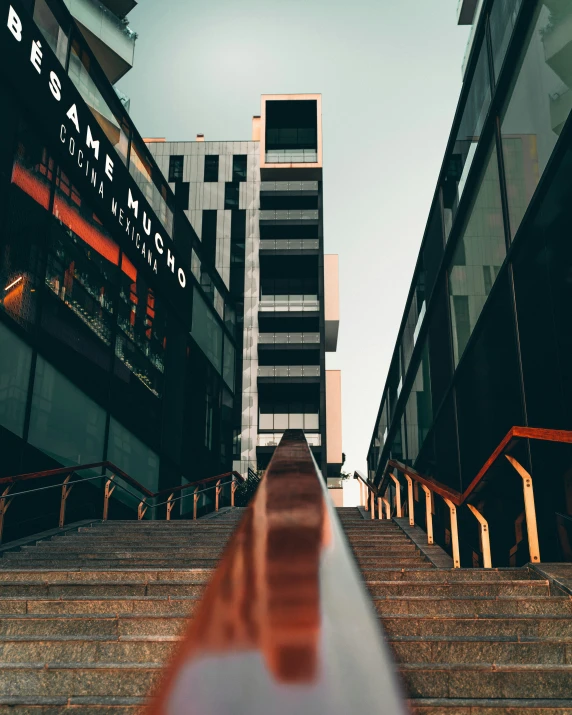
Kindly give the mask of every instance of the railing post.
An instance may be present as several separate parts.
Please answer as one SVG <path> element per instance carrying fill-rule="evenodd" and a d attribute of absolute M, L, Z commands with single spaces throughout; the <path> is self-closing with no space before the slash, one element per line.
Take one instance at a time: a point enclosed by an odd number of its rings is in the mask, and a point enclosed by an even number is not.
<path fill-rule="evenodd" d="M 480 526 L 481 543 L 483 554 L 483 562 L 484 568 L 492 568 L 491 552 L 490 545 L 490 537 L 488 523 L 487 521 L 473 505 L 467 504 L 468 507 L 478 521 Z"/>
<path fill-rule="evenodd" d="M 11 501 L 6 498 L 9 492 L 13 485 L 8 485 L 2 493 L 2 497 L 0 500 L 0 543 L 2 543 L 4 523 L 4 518 L 9 506 Z"/>
<path fill-rule="evenodd" d="M 193 519 L 196 520 L 197 518 L 197 508 L 199 497 L 198 490 L 198 486 L 197 486 L 194 491 L 193 495 L 194 499 L 193 510 Z"/>
<path fill-rule="evenodd" d="M 373 492 L 374 491 L 370 489 L 370 496 L 369 503 L 370 501 L 370 506 L 371 520 L 375 519 L 375 496 Z"/>
<path fill-rule="evenodd" d="M 219 497 L 222 490 L 221 483 L 222 479 L 219 479 L 216 484 L 215 493 L 215 511 L 219 511 Z"/>
<path fill-rule="evenodd" d="M 405 475 L 408 485 L 408 507 L 409 525 L 414 527 L 414 507 L 413 488 L 412 479 L 407 475 Z"/>
<path fill-rule="evenodd" d="M 526 520 L 529 548 L 529 553 L 531 562 L 540 563 L 540 557 L 538 533 L 535 506 L 532 478 L 528 471 L 515 459 L 508 455 L 504 455 L 519 474 L 523 481 L 523 486 Z"/>
<path fill-rule="evenodd" d="M 109 499 L 116 487 L 116 484 L 111 487 L 111 483 L 115 476 L 114 474 L 106 481 L 104 491 L 104 498 L 103 515 L 102 520 L 105 521 L 108 519 L 108 515 Z"/>
<path fill-rule="evenodd" d="M 460 556 L 459 547 L 458 530 L 456 506 L 453 502 L 446 498 L 443 499 L 449 508 L 450 512 L 451 534 L 453 557 L 453 562 L 454 568 L 460 568 Z"/>
<path fill-rule="evenodd" d="M 433 544 L 433 532 L 432 509 L 432 505 L 431 492 L 427 486 L 421 485 L 425 493 L 426 501 L 426 524 L 428 544 Z"/>
<path fill-rule="evenodd" d="M 382 497 L 378 497 L 377 499 L 378 515 L 378 519 L 380 520 L 384 519 L 383 518 L 382 499 L 380 498 Z"/>
<path fill-rule="evenodd" d="M 369 491 L 368 487 L 364 483 L 364 489 L 365 491 L 363 499 L 364 503 L 364 508 L 367 512 L 369 509 Z"/>
<path fill-rule="evenodd" d="M 383 497 L 382 500 L 385 506 L 386 512 L 386 519 L 390 520 L 391 518 L 391 508 L 389 502 L 387 498 Z"/>
<path fill-rule="evenodd" d="M 231 487 L 231 506 L 234 507 L 235 505 L 235 492 L 237 488 L 237 484 L 235 476 L 233 474 L 232 478 Z"/>
<path fill-rule="evenodd" d="M 148 505 L 147 507 L 146 505 L 144 509 L 143 506 L 146 502 L 143 500 L 139 503 L 138 508 L 138 520 L 142 520 L 148 508 Z"/>
<path fill-rule="evenodd" d="M 401 519 L 402 515 L 401 492 L 400 482 L 396 476 L 392 474 L 388 474 L 394 482 L 396 490 L 395 492 L 396 496 L 395 495 L 396 503 L 396 516 Z"/>
<path fill-rule="evenodd" d="M 174 506 L 174 502 L 172 501 L 175 493 L 171 493 L 167 500 L 166 511 L 166 520 L 171 520 L 171 512 Z"/>
<path fill-rule="evenodd" d="M 59 523 L 59 527 L 62 528 L 64 524 L 65 519 L 65 515 L 66 505 L 67 499 L 74 485 L 68 487 L 67 485 L 71 477 L 71 472 L 65 479 L 62 485 L 62 491 L 60 505 Z"/>

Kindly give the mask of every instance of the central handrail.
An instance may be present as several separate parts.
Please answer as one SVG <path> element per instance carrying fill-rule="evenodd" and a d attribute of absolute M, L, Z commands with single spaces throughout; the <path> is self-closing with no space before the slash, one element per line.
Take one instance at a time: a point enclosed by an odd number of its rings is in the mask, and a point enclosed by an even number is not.
<path fill-rule="evenodd" d="M 363 482 L 370 492 L 370 506 L 373 518 L 373 496 L 378 497 L 378 516 L 382 519 L 380 502 L 389 485 L 389 478 L 396 483 L 396 501 L 399 496 L 399 504 L 396 503 L 397 516 L 401 518 L 400 490 L 397 478 L 390 470 L 396 470 L 405 476 L 408 484 L 409 525 L 414 526 L 412 482 L 417 482 L 423 488 L 426 498 L 426 524 L 429 543 L 433 543 L 432 530 L 432 493 L 437 494 L 443 498 L 450 510 L 454 567 L 460 567 L 456 508 L 466 504 L 479 523 L 483 553 L 483 561 L 486 568 L 491 566 L 489 527 L 486 520 L 474 505 L 467 502 L 500 457 L 504 455 L 523 480 L 525 512 L 531 562 L 540 563 L 540 554 L 532 480 L 531 474 L 513 457 L 505 453 L 517 440 L 535 440 L 566 444 L 572 444 L 572 431 L 529 427 L 513 426 L 502 439 L 465 490 L 460 492 L 431 477 L 420 474 L 411 467 L 391 458 L 387 460 L 377 485 L 371 482 L 356 471 L 354 476 Z"/>
<path fill-rule="evenodd" d="M 376 712 L 385 715 L 403 715 L 405 710 L 390 652 L 382 637 L 381 629 L 322 478 L 302 430 L 287 430 L 277 448 L 254 497 L 227 546 L 186 633 L 150 705 L 153 715 L 177 715 L 181 713 L 232 713 L 236 715 L 290 715 L 294 713 L 321 715 Z"/>
<path fill-rule="evenodd" d="M 234 506 L 235 494 L 238 482 L 245 482 L 244 476 L 235 471 L 227 472 L 155 492 L 150 490 L 109 460 L 21 474 L 0 479 L 0 487 L 5 487 L 0 496 L 0 544 L 2 540 L 5 515 L 14 498 L 26 496 L 42 491 L 59 488 L 62 490 L 60 505 L 59 528 L 64 526 L 67 499 L 74 485 L 99 480 L 106 480 L 104 496 L 103 519 L 107 521 L 109 500 L 114 490 L 118 488 L 139 500 L 137 511 L 139 521 L 143 518 L 148 509 L 154 510 L 163 505 L 167 505 L 166 519 L 171 520 L 171 512 L 175 502 L 186 497 L 183 495 L 175 498 L 175 494 L 192 488 L 193 502 L 193 519 L 197 519 L 197 508 L 200 495 L 212 489 L 216 489 L 215 510 L 219 510 L 219 497 L 225 484 L 231 484 L 231 506 Z M 11 492 L 11 488 L 23 482 L 59 476 L 66 476 L 62 483 L 52 484 L 34 489 L 30 488 L 19 492 Z M 80 476 L 78 472 L 102 468 L 102 474 L 88 477 Z M 118 476 L 129 485 L 140 491 L 136 494 L 114 479 Z M 169 494 L 168 500 L 150 504 L 149 500 Z M 213 486 L 199 490 L 199 486 L 216 482 Z M 79 476 L 76 480 L 70 481 L 73 475 Z M 230 481 L 223 482 L 230 477 Z M 110 477 L 107 471 L 112 472 Z"/>

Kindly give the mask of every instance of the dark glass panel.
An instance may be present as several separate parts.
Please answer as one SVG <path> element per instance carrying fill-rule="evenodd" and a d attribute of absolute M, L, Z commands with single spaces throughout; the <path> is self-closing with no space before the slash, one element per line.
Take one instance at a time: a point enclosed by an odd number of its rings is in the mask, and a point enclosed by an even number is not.
<path fill-rule="evenodd" d="M 233 161 L 232 182 L 239 182 L 246 181 L 247 169 L 247 155 L 233 155 Z"/>
<path fill-rule="evenodd" d="M 217 235 L 217 210 L 204 210 L 202 213 L 202 222 L 201 239 L 203 246 L 203 259 L 213 264 L 215 264 Z"/>
<path fill-rule="evenodd" d="M 23 435 L 24 423 L 32 357 L 32 350 L 7 327 L 0 322 L 0 344 L 2 348 L 0 352 L 0 425 L 22 438 Z"/>
<path fill-rule="evenodd" d="M 175 201 L 178 209 L 182 211 L 189 209 L 190 191 L 190 182 L 177 181 L 175 188 Z"/>
<path fill-rule="evenodd" d="M 45 0 L 35 0 L 34 7 L 33 18 L 36 24 L 49 45 L 62 65 L 65 66 L 67 54 L 69 27 L 64 30 L 62 26 L 61 17 L 58 21 L 51 6 L 56 4 Z"/>
<path fill-rule="evenodd" d="M 225 182 L 225 195 L 224 208 L 230 210 L 239 208 L 239 183 L 229 182 Z"/>
<path fill-rule="evenodd" d="M 184 156 L 180 155 L 171 155 L 169 158 L 169 165 L 168 178 L 169 182 L 177 182 L 183 180 Z"/>
<path fill-rule="evenodd" d="M 432 301 L 432 311 L 429 326 L 429 344 L 431 379 L 431 388 L 433 403 L 433 410 L 435 414 L 452 380 L 453 370 L 449 314 L 446 276 L 443 277 L 440 283 L 436 286 Z"/>
<path fill-rule="evenodd" d="M 507 49 L 511 38 L 519 11 L 522 4 L 522 0 L 495 0 L 491 10 L 489 23 L 495 75 L 495 78 L 498 78 Z"/>
<path fill-rule="evenodd" d="M 405 375 L 422 325 L 426 310 L 425 274 L 422 264 L 413 279 L 414 289 L 408 311 L 402 339 L 403 353 L 403 369 Z"/>
<path fill-rule="evenodd" d="M 204 174 L 204 182 L 218 182 L 219 166 L 219 155 L 205 155 Z"/>
<path fill-rule="evenodd" d="M 410 463 L 415 462 L 426 437 L 432 424 L 432 407 L 429 362 L 429 352 L 426 344 L 421 353 L 421 359 L 414 382 L 407 400 L 405 411 L 405 419 L 407 430 L 407 458 Z"/>

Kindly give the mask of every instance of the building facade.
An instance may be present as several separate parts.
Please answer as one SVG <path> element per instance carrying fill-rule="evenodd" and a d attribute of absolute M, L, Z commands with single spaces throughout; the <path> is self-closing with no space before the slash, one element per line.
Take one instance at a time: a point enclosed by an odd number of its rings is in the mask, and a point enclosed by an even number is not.
<path fill-rule="evenodd" d="M 463 493 L 511 427 L 522 426 L 572 430 L 572 373 L 569 359 L 572 336 L 570 319 L 572 262 L 570 232 L 572 205 L 572 4 L 555 0 L 485 0 L 459 3 L 462 22 L 477 20 L 472 32 L 462 91 L 413 277 L 368 454 L 369 479 L 378 481 L 389 457 L 402 461 L 424 474 Z M 519 459 L 533 475 L 542 560 L 572 559 L 572 487 L 569 446 L 531 441 L 520 446 Z M 479 509 L 489 522 L 495 565 L 519 564 L 528 560 L 521 479 L 503 459 L 478 495 Z M 483 563 L 476 520 L 469 513 L 460 515 L 464 565 Z M 436 541 L 450 549 L 449 511 L 442 499 L 435 499 Z M 416 494 L 416 508 L 423 509 L 424 495 Z"/>
<path fill-rule="evenodd" d="M 231 470 L 232 466 L 236 352 L 236 312 L 232 295 L 208 259 L 203 261 L 203 246 L 133 124 L 80 29 L 61 0 L 0 1 L 1 127 L 0 139 L 0 444 L 3 476 L 108 459 L 153 491 Z"/>
<path fill-rule="evenodd" d="M 217 271 L 236 303 L 239 351 L 243 354 L 235 388 L 242 397 L 235 407 L 234 467 L 242 473 L 265 468 L 285 428 L 303 428 L 323 473 L 337 474 L 341 465 L 340 373 L 325 370 L 325 353 L 336 349 L 339 318 L 337 256 L 324 256 L 321 109 L 321 95 L 263 95 L 260 115 L 254 117 L 251 141 L 205 141 L 203 134 L 191 142 L 146 139 L 147 145 L 202 242 L 204 260 Z"/>

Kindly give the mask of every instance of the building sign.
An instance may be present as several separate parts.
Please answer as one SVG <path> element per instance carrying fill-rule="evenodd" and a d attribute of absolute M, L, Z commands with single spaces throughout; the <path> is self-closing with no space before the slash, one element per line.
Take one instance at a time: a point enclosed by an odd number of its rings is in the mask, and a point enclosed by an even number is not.
<path fill-rule="evenodd" d="M 0 30 L 0 59 L 1 71 L 7 82 L 14 87 L 24 105 L 36 115 L 51 154 L 55 154 L 70 178 L 86 196 L 90 206 L 107 229 L 115 236 L 128 257 L 144 274 L 153 276 L 163 292 L 189 321 L 192 296 L 189 262 L 178 254 L 171 239 L 76 88 L 31 17 L 18 0 L 0 0 L 2 15 Z"/>

